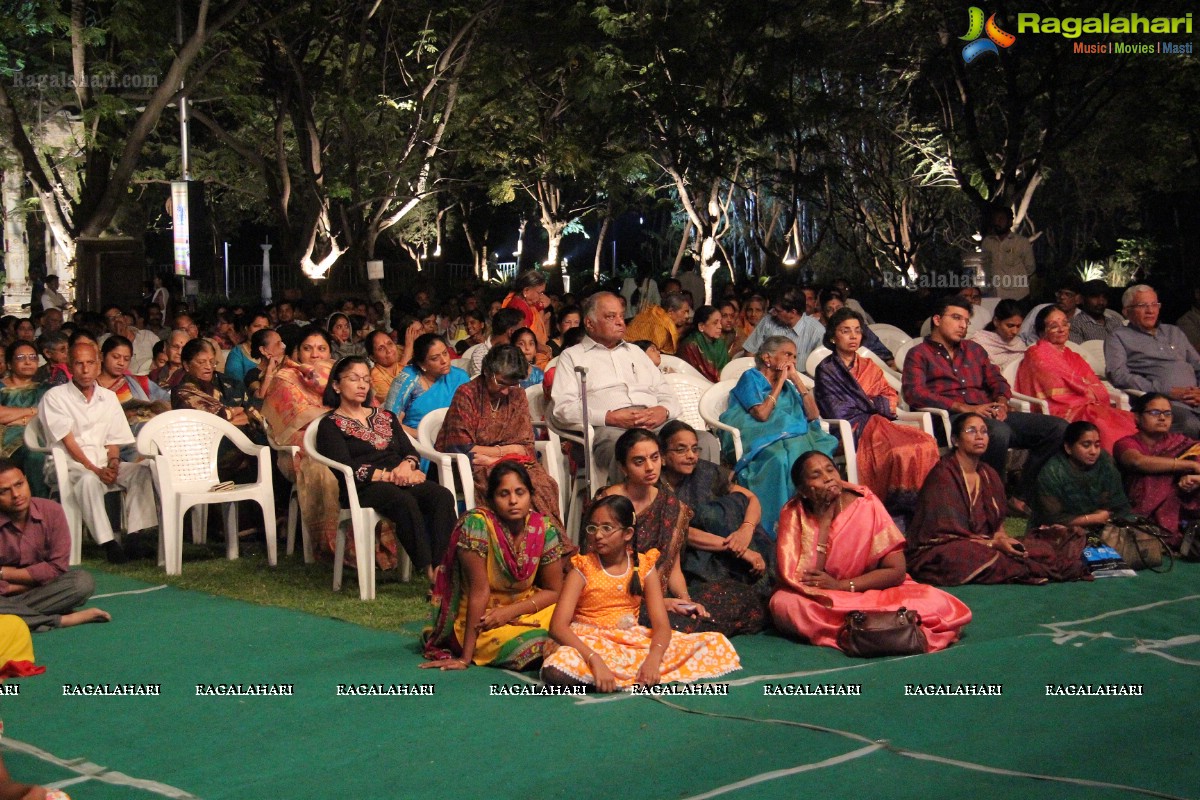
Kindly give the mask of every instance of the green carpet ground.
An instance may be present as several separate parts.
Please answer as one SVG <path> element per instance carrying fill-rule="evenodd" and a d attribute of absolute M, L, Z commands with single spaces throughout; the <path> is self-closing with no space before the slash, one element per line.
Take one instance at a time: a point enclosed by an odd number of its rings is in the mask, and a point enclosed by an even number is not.
<path fill-rule="evenodd" d="M 1172 797 L 1200 797 L 1196 719 L 1200 660 L 1200 566 L 1180 564 L 1169 574 L 1046 587 L 969 587 L 953 590 L 976 614 L 961 643 L 932 656 L 863 661 L 767 635 L 735 639 L 744 669 L 727 677 L 728 697 L 493 697 L 492 685 L 521 683 L 509 673 L 477 668 L 461 673 L 432 673 L 418 669 L 417 623 L 388 630 L 171 587 L 98 572 L 99 593 L 136 592 L 100 598 L 94 603 L 113 613 L 115 622 L 37 635 L 34 646 L 47 674 L 20 681 L 20 696 L 0 698 L 6 764 L 19 780 L 65 783 L 73 798 L 314 798 L 607 798 L 631 796 L 658 798 L 731 797 L 1094 798 L 1147 796 L 1124 790 L 1037 780 L 1018 773 L 1125 784 Z M 64 683 L 160 683 L 160 697 L 64 697 Z M 197 683 L 276 683 L 293 685 L 292 697 L 198 697 Z M 1046 697 L 1046 683 L 1140 684 L 1141 697 Z M 433 697 L 338 697 L 341 683 L 434 684 Z M 763 684 L 819 683 L 861 687 L 861 695 L 846 697 L 766 697 Z M 905 696 L 905 684 L 1003 684 L 1001 697 Z M 810 730 L 781 722 L 823 726 L 843 733 Z M 745 716 L 752 722 L 703 714 Z M 352 579 L 344 592 L 354 604 Z"/>

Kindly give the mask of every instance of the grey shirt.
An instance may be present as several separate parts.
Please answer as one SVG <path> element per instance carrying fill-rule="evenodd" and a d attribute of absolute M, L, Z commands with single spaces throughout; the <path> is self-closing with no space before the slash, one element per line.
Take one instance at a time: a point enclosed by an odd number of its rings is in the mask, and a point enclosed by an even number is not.
<path fill-rule="evenodd" d="M 1091 340 L 1104 340 L 1114 331 L 1124 326 L 1124 319 L 1113 310 L 1106 309 L 1101 320 L 1097 321 L 1084 311 L 1080 310 L 1071 321 L 1069 338 L 1071 342 L 1080 343 Z"/>
<path fill-rule="evenodd" d="M 1200 356 L 1177 326 L 1161 324 L 1153 334 L 1131 325 L 1115 330 L 1105 342 L 1106 369 L 1109 379 L 1118 388 L 1167 393 L 1176 388 L 1197 386 L 1200 375 Z"/>

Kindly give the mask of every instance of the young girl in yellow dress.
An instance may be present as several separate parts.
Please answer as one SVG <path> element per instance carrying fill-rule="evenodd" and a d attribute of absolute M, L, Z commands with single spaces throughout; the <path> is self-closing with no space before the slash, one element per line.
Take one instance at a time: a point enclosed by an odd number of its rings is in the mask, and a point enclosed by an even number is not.
<path fill-rule="evenodd" d="M 550 624 L 550 634 L 560 646 L 543 662 L 542 677 L 546 683 L 560 685 L 592 685 L 604 693 L 635 685 L 653 686 L 663 682 L 688 682 L 720 676 L 741 668 L 739 659 L 728 638 L 718 633 L 683 634 L 671 631 L 659 581 L 654 566 L 659 551 L 653 549 L 639 555 L 633 541 L 635 517 L 632 503 L 624 496 L 612 495 L 598 499 L 592 508 L 585 529 L 591 549 L 587 555 L 575 555 Z M 644 599 L 652 627 L 648 629 L 637 624 L 640 607 Z"/>

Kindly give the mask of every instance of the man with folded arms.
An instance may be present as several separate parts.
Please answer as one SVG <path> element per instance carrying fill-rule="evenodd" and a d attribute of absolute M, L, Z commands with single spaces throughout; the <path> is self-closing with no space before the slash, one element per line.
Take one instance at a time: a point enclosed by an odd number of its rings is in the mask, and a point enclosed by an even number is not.
<path fill-rule="evenodd" d="M 108 622 L 112 617 L 98 607 L 74 611 L 90 598 L 95 587 L 92 575 L 82 570 L 68 568 L 71 541 L 64 512 L 59 504 L 50 500 L 31 497 L 28 483 L 19 466 L 9 459 L 0 458 L 0 614 L 11 614 L 22 618 L 32 632 L 36 632 L 94 622 Z"/>
<path fill-rule="evenodd" d="M 574 369 L 579 365 L 587 368 L 588 420 L 594 428 L 593 453 L 600 474 L 613 483 L 621 481 L 621 474 L 614 457 L 616 440 L 629 428 L 656 430 L 682 413 L 678 397 L 648 356 L 636 345 L 625 341 L 624 300 L 619 296 L 606 291 L 587 297 L 583 305 L 585 336 L 581 343 L 565 349 L 559 357 L 552 389 L 553 421 L 566 428 L 579 430 L 583 424 L 580 380 Z M 719 444 L 709 431 L 698 431 L 701 457 L 719 463 Z"/>
<path fill-rule="evenodd" d="M 100 369 L 99 355 L 93 342 L 79 341 L 70 350 L 71 382 L 48 390 L 39 404 L 39 415 L 49 443 L 61 443 L 68 454 L 71 486 L 58 488 L 62 493 L 73 492 L 82 512 L 82 519 L 112 563 L 122 563 L 127 559 L 121 545 L 115 539 L 105 505 L 105 494 L 117 485 L 125 490 L 124 503 L 128 533 L 158 525 L 152 474 L 148 462 L 131 463 L 120 461 L 120 447 L 136 442 L 116 394 L 96 384 Z"/>

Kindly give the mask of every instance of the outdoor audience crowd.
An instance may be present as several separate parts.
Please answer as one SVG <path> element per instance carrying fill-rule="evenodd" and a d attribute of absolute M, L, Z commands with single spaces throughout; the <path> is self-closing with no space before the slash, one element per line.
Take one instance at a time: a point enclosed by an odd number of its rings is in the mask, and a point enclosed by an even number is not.
<path fill-rule="evenodd" d="M 1090 580 L 1083 553 L 1089 533 L 1137 514 L 1161 525 L 1174 549 L 1200 517 L 1200 358 L 1184 329 L 1160 322 L 1159 295 L 1146 284 L 1125 288 L 1117 315 L 1104 282 L 1062 283 L 1053 302 L 1030 310 L 1010 296 L 986 306 L 975 288 L 937 299 L 922 339 L 873 323 L 843 280 L 823 289 L 790 285 L 768 296 L 730 286 L 710 303 L 694 274 L 581 297 L 548 293 L 545 275 L 531 269 L 491 307 L 470 291 L 435 304 L 428 291 L 417 291 L 410 314 L 351 298 L 336 307 L 289 298 L 263 308 L 223 307 L 194 314 L 156 280 L 144 306 L 79 311 L 69 320 L 53 305 L 29 319 L 0 318 L 0 616 L 1 663 L 12 675 L 35 669 L 22 625 L 35 632 L 110 619 L 87 603 L 95 583 L 72 563 L 72 534 L 85 527 L 111 562 L 154 553 L 158 539 L 157 477 L 134 443 L 146 422 L 177 408 L 220 416 L 256 443 L 277 445 L 271 476 L 281 512 L 295 483 L 302 521 L 321 554 L 336 550 L 339 515 L 351 492 L 383 518 L 372 556 L 379 570 L 396 570 L 405 556 L 430 583 L 433 618 L 424 638 L 425 666 L 453 670 L 479 664 L 540 671 L 547 683 L 593 685 L 600 690 L 721 676 L 741 665 L 730 638 L 772 628 L 798 641 L 833 647 L 850 611 L 918 611 L 927 652 L 951 646 L 972 618 L 968 606 L 936 586 Z M 546 457 L 552 432 L 586 429 L 590 453 L 562 439 L 567 474 L 591 464 L 590 500 L 575 514 Z M 461 507 L 414 444 L 425 437 L 437 451 L 466 457 L 477 507 Z M 221 480 L 255 481 L 257 462 L 231 446 L 219 452 Z M 352 469 L 353 487 L 306 452 L 305 433 L 314 424 L 317 452 Z M 1003 522 L 1012 515 L 1030 519 L 1024 536 L 1011 536 Z M 118 525 L 106 502 L 119 489 Z M 51 497 L 71 497 L 68 513 Z"/>

